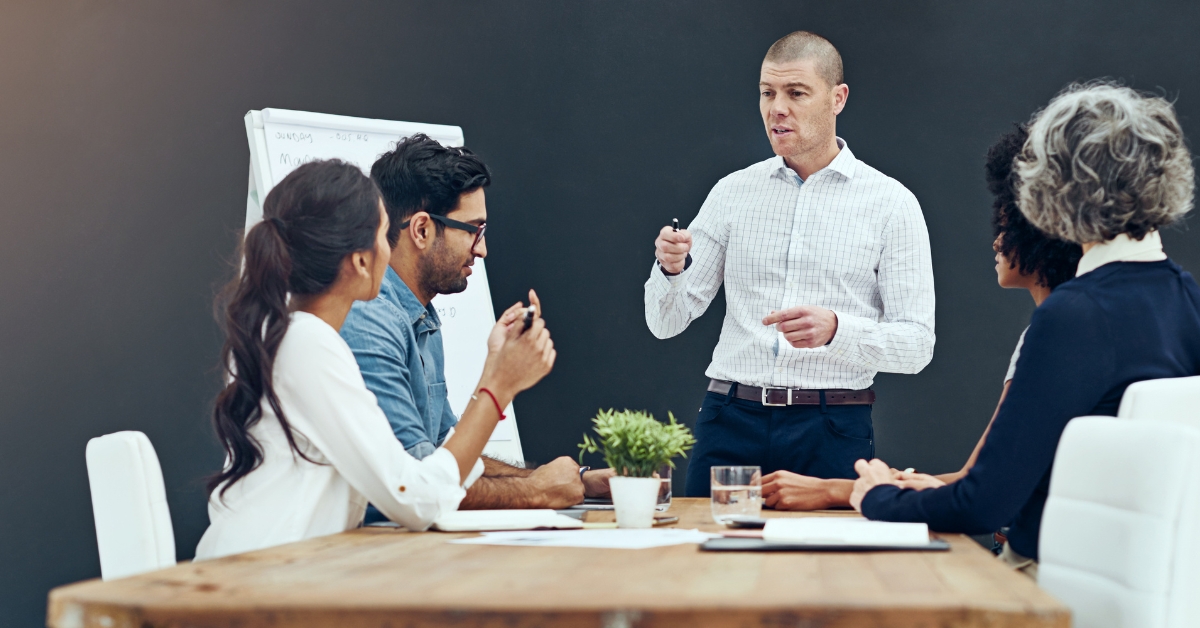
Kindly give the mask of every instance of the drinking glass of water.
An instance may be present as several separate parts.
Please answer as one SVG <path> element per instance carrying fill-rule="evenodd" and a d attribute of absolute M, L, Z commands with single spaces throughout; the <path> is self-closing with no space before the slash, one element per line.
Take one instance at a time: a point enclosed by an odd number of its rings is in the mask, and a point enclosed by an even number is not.
<path fill-rule="evenodd" d="M 758 518 L 761 514 L 762 491 L 761 486 L 761 468 L 757 466 L 712 466 L 711 471 L 711 505 L 713 518 L 718 523 L 723 523 L 728 516 L 740 516 Z"/>
<path fill-rule="evenodd" d="M 659 492 L 656 510 L 660 512 L 668 510 L 672 502 L 672 470 L 669 464 L 662 466 L 658 472 L 658 476 L 662 481 L 662 485 Z"/>

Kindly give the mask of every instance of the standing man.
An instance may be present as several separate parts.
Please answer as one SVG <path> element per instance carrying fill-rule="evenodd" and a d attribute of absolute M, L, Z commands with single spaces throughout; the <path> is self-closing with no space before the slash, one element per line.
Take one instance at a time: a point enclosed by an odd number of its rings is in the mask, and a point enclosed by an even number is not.
<path fill-rule="evenodd" d="M 759 73 L 760 110 L 775 157 L 730 174 L 716 184 L 687 231 L 664 227 L 655 242 L 657 261 L 645 286 L 646 321 L 656 338 L 676 336 L 705 311 L 724 282 L 727 308 L 720 339 L 706 373 L 711 379 L 695 428 L 697 442 L 687 476 L 687 495 L 708 496 L 711 465 L 761 465 L 765 474 L 779 469 L 819 478 L 855 478 L 854 461 L 874 458 L 871 385 L 876 372 L 917 373 L 931 361 L 934 344 L 934 288 L 928 235 L 918 201 L 904 186 L 857 159 L 836 132 L 836 118 L 849 98 L 840 55 L 828 39 L 800 30 L 784 37 L 769 48 Z"/>
<path fill-rule="evenodd" d="M 480 158 L 467 149 L 446 147 L 421 133 L 402 140 L 393 151 L 383 154 L 371 168 L 371 177 L 380 188 L 390 223 L 387 237 L 393 251 L 377 299 L 355 303 L 340 332 L 355 356 L 367 388 L 373 392 L 400 442 L 418 460 L 432 454 L 448 437 L 457 421 L 447 398 L 440 320 L 431 302 L 436 295 L 465 291 L 475 258 L 487 257 L 485 234 L 487 217 L 484 188 L 490 184 L 490 172 Z M 582 502 L 585 496 L 607 495 L 611 470 L 583 471 L 570 457 L 561 457 L 532 471 L 485 457 L 459 509 L 518 508 L 564 508 Z M 366 523 L 384 518 L 373 507 L 368 509 Z M 531 290 L 529 299 L 541 310 L 536 296 Z"/>

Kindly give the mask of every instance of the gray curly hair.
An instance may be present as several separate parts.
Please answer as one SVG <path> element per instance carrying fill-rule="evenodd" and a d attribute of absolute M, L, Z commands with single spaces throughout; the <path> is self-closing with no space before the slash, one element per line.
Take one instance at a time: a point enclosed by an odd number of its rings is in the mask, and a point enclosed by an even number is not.
<path fill-rule="evenodd" d="M 1150 232 L 1183 217 L 1193 206 L 1194 172 L 1191 157 L 1172 104 L 1163 98 L 1139 93 L 1127 87 L 1107 82 L 1070 85 L 1031 119 L 1028 138 L 1014 164 L 1018 178 L 1019 208 L 1030 222 L 1053 237 L 1082 244 L 1110 240 L 1124 232 L 1139 240 Z"/>

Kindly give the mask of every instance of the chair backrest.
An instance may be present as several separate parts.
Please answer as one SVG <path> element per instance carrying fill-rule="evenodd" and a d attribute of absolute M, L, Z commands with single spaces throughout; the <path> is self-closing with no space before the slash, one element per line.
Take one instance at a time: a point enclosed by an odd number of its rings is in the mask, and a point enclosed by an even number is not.
<path fill-rule="evenodd" d="M 154 448 L 144 433 L 133 431 L 123 431 L 91 439 L 85 450 L 102 575 L 105 580 L 151 571 L 175 564 L 175 544 L 162 473 Z"/>
<path fill-rule="evenodd" d="M 1068 423 L 1057 450 L 1041 527 L 1039 550 L 1039 585 L 1071 606 L 1076 628 L 1178 628 L 1200 626 L 1200 493 L 1200 429 L 1176 423 L 1106 417 L 1080 417 Z"/>
<path fill-rule="evenodd" d="M 1146 380 L 1131 384 L 1124 393 L 1118 412 L 1118 418 L 1144 419 L 1184 423 L 1200 428 L 1200 376 L 1187 377 Z"/>

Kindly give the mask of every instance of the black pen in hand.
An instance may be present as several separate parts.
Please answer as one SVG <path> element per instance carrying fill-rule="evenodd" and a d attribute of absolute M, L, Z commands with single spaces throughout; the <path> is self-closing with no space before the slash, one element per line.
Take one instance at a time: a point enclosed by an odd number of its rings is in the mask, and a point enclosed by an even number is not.
<path fill-rule="evenodd" d="M 673 231 L 678 233 L 679 229 L 679 222 L 677 218 L 673 218 Z"/>
<path fill-rule="evenodd" d="M 534 305 L 530 305 L 527 309 L 523 321 L 523 326 L 522 333 L 530 328 L 533 322 L 536 311 L 536 307 Z"/>

